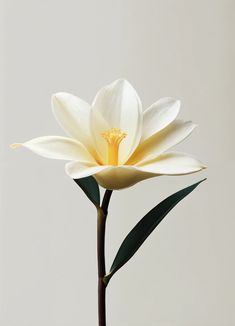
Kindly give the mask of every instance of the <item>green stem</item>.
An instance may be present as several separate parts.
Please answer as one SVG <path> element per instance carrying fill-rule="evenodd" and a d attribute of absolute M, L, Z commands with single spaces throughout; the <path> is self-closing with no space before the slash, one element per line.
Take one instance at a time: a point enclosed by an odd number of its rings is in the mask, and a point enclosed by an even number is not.
<path fill-rule="evenodd" d="M 112 194 L 112 190 L 106 190 L 103 199 L 101 207 L 97 207 L 97 248 L 98 270 L 98 312 L 99 326 L 106 326 L 106 286 L 103 280 L 106 273 L 105 260 L 105 236 L 106 218 L 108 214 L 108 208 L 110 200 Z"/>

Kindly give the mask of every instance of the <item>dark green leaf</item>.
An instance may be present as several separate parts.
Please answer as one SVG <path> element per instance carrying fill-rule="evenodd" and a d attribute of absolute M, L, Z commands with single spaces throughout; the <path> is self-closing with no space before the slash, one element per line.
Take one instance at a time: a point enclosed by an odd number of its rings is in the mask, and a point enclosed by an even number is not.
<path fill-rule="evenodd" d="M 105 283 L 107 284 L 114 273 L 120 269 L 136 252 L 151 233 L 170 211 L 170 210 L 186 196 L 196 188 L 204 179 L 190 186 L 179 191 L 168 197 L 146 214 L 137 224 L 131 231 L 124 240 L 121 245 L 119 249 L 111 267 L 110 271 L 104 278 Z"/>
<path fill-rule="evenodd" d="M 100 194 L 99 187 L 95 179 L 91 176 L 90 176 L 88 177 L 87 177 L 79 179 L 74 179 L 74 180 L 84 192 L 87 196 L 93 203 L 95 206 L 99 206 L 100 204 Z"/>

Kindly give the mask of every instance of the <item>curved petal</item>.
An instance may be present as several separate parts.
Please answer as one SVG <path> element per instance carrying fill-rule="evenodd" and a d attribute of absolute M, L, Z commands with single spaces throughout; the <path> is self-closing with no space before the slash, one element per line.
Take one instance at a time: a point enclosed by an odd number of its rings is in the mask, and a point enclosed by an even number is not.
<path fill-rule="evenodd" d="M 91 127 L 97 147 L 101 157 L 107 162 L 107 145 L 106 141 L 102 137 L 100 133 L 112 128 L 119 128 L 128 135 L 121 143 L 119 149 L 119 163 L 123 164 L 135 149 L 139 143 L 141 135 L 142 123 L 142 106 L 138 95 L 134 89 L 128 81 L 121 79 L 119 79 L 101 89 L 97 94 L 92 104 L 91 123 Z"/>
<path fill-rule="evenodd" d="M 77 161 L 73 161 L 75 162 L 70 162 L 66 164 L 65 169 L 66 173 L 72 178 L 74 179 L 78 179 L 90 176 L 105 170 L 110 168 L 110 166 L 99 165 L 95 164 L 89 164 Z"/>
<path fill-rule="evenodd" d="M 129 187 L 140 181 L 156 176 L 156 174 L 142 171 L 137 167 L 131 166 L 112 166 L 108 165 L 102 166 L 91 164 L 84 164 L 80 162 L 71 162 L 66 164 L 66 173 L 74 179 L 77 179 L 93 175 L 99 184 L 106 189 L 113 189 L 118 190 L 124 188 Z"/>
<path fill-rule="evenodd" d="M 106 189 L 110 189 L 117 190 L 129 187 L 145 179 L 147 179 L 155 176 L 158 174 L 143 171 L 137 167 L 123 165 L 125 166 L 120 166 L 116 167 L 112 166 L 108 166 L 109 168 L 103 170 L 95 174 L 94 176 L 99 184 Z"/>
<path fill-rule="evenodd" d="M 39 137 L 23 143 L 12 144 L 11 147 L 14 148 L 20 147 L 22 146 L 29 149 L 33 152 L 41 156 L 48 158 L 66 160 L 77 160 L 85 162 L 95 162 L 93 158 L 83 145 L 77 141 L 69 138 L 57 136 L 45 136 L 43 137 Z"/>
<path fill-rule="evenodd" d="M 146 172 L 155 173 L 163 175 L 180 175 L 193 173 L 201 170 L 207 167 L 195 158 L 184 153 L 174 152 L 169 152 L 159 156 L 155 159 L 140 165 L 140 164 L 137 165 L 139 169 Z"/>
<path fill-rule="evenodd" d="M 63 92 L 61 92 L 53 95 L 51 100 L 52 104 L 52 110 L 56 119 L 60 125 L 65 131 L 68 134 L 82 143 L 87 147 L 90 147 L 91 143 L 90 126 L 90 105 L 81 99 L 71 94 Z"/>
<path fill-rule="evenodd" d="M 144 110 L 143 121 L 143 125 L 142 136 L 141 141 L 143 141 L 164 128 L 177 118 L 180 108 L 180 101 L 172 98 L 166 97 L 168 98 L 163 98 L 159 100 L 152 105 L 145 111 Z"/>
<path fill-rule="evenodd" d="M 176 120 L 168 126 L 159 132 L 155 134 L 151 137 L 147 139 L 140 145 L 132 156 L 128 161 L 128 164 L 133 165 L 139 163 L 143 163 L 150 160 L 155 158 L 175 145 L 179 143 L 191 134 L 196 125 L 190 121 L 186 122 L 180 120 Z"/>

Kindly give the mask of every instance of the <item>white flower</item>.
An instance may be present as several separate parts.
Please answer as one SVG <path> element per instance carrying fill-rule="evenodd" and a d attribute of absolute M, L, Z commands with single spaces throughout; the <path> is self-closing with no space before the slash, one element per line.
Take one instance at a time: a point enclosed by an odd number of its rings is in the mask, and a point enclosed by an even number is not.
<path fill-rule="evenodd" d="M 186 122 L 176 119 L 180 108 L 180 102 L 171 98 L 163 98 L 159 100 L 143 112 L 141 102 L 138 95 L 130 83 L 123 79 L 119 79 L 101 89 L 97 94 L 91 106 L 79 98 L 67 93 L 61 92 L 52 96 L 52 110 L 58 122 L 70 137 L 51 136 L 39 137 L 21 144 L 12 144 L 13 148 L 23 146 L 44 157 L 71 161 L 64 166 L 67 173 L 71 178 L 77 179 L 93 175 L 100 185 L 108 189 L 119 189 L 131 186 L 142 180 L 156 176 L 165 175 L 180 175 L 192 173 L 205 168 L 203 164 L 193 157 L 183 153 L 175 152 L 165 152 L 183 140 L 192 132 L 196 125 L 190 121 Z"/>

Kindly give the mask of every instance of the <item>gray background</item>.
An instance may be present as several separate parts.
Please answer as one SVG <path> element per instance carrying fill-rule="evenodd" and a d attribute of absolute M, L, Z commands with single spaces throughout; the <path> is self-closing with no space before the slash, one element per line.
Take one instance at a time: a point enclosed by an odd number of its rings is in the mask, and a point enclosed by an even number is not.
<path fill-rule="evenodd" d="M 1 300 L 0 323 L 4 326 L 88 326 L 97 325 L 96 296 L 96 223 L 95 210 L 77 186 L 64 173 L 63 162 L 43 159 L 25 150 L 11 151 L 8 146 L 11 142 L 24 141 L 40 135 L 64 135 L 51 114 L 50 95 L 58 91 L 69 91 L 90 102 L 100 87 L 120 77 L 125 77 L 136 87 L 145 108 L 162 96 L 172 96 L 182 100 L 180 118 L 191 119 L 199 125 L 191 137 L 176 148 L 194 154 L 210 167 L 204 172 L 185 177 L 161 177 L 142 182 L 132 188 L 114 193 L 107 228 L 107 259 L 109 267 L 124 236 L 145 213 L 164 197 L 206 176 L 208 180 L 178 206 L 149 238 L 138 253 L 113 279 L 108 290 L 108 326 L 235 326 L 234 294 L 235 290 L 234 235 L 234 135 L 234 20 L 235 2 L 227 0 L 184 0 L 108 1 L 8 0 L 1 4 L 1 31 L 4 41 L 3 73 L 1 77 L 1 137 L 3 157 L 1 161 L 1 213 L 0 270 Z"/>

